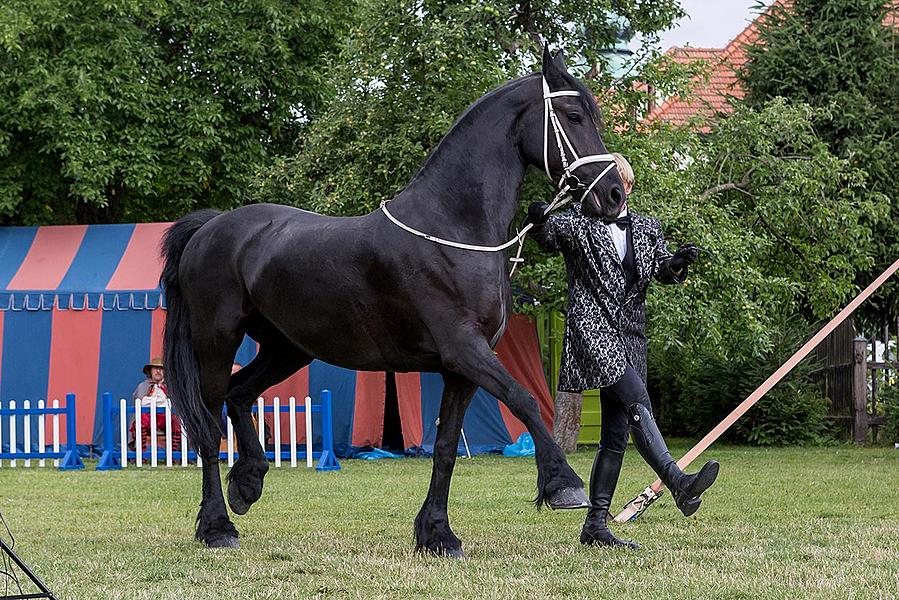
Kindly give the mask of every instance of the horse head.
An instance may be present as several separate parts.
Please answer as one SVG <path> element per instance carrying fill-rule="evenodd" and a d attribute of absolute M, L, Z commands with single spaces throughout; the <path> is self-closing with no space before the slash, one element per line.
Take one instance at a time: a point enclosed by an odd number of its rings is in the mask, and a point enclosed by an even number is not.
<path fill-rule="evenodd" d="M 599 133 L 600 112 L 593 95 L 584 84 L 568 72 L 561 50 L 553 57 L 545 45 L 543 54 L 542 75 L 543 102 L 534 102 L 533 107 L 523 117 L 520 144 L 521 152 L 529 164 L 543 169 L 560 189 L 568 185 L 572 197 L 581 203 L 581 210 L 591 217 L 616 218 L 626 200 L 626 194 L 613 158 L 608 152 Z"/>

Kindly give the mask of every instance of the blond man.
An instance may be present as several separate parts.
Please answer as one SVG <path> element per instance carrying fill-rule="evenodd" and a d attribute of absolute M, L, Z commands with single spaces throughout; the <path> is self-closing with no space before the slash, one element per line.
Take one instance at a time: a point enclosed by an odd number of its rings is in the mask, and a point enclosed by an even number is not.
<path fill-rule="evenodd" d="M 528 208 L 529 220 L 535 223 L 535 240 L 547 250 L 563 253 L 568 273 L 568 309 L 558 389 L 564 391 L 601 390 L 601 439 L 590 478 L 590 508 L 580 536 L 582 544 L 638 548 L 635 542 L 618 539 L 609 529 L 607 523 L 608 511 L 619 475 L 629 432 L 642 457 L 653 468 L 673 494 L 676 504 L 686 517 L 698 510 L 702 493 L 714 482 L 718 472 L 718 462 L 710 461 L 696 474 L 688 475 L 679 468 L 668 450 L 655 422 L 646 386 L 645 297 L 651 278 L 669 284 L 681 283 L 686 279 L 688 267 L 698 256 L 694 245 L 683 246 L 673 254 L 667 249 L 659 221 L 630 211 L 625 197 L 615 220 L 601 220 L 574 209 L 543 218 L 546 203 L 535 203 Z M 628 195 L 634 188 L 634 171 L 624 157 L 616 153 L 614 158 Z"/>

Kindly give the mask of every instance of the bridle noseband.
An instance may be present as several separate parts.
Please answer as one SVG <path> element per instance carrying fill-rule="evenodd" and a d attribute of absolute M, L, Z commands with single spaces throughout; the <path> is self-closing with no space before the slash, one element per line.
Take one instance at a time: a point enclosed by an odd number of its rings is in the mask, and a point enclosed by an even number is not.
<path fill-rule="evenodd" d="M 552 125 L 563 168 L 563 176 L 557 184 L 559 191 L 545 211 L 545 215 L 568 203 L 571 199 L 570 192 L 584 190 L 579 201 L 583 201 L 596 185 L 616 164 L 613 154 L 599 154 L 579 157 L 561 125 L 552 104 L 552 98 L 563 96 L 579 96 L 580 92 L 572 90 L 551 91 L 544 76 L 542 80 L 544 107 L 544 132 L 543 155 L 545 171 L 552 181 L 548 161 L 549 125 Z M 514 273 L 517 264 L 525 260 L 520 257 L 525 236 L 534 225 L 530 222 L 510 240 L 498 246 L 486 246 L 474 245 L 443 239 L 412 228 L 399 220 L 389 212 L 386 206 L 390 200 L 383 200 L 379 206 L 388 219 L 402 229 L 412 234 L 438 244 L 468 250 L 486 252 L 498 252 L 506 249 L 517 243 L 518 249 L 516 256 L 510 259 L 513 263 L 510 276 Z M 574 174 L 575 170 L 585 165 L 599 162 L 611 163 L 587 186 Z M 563 141 L 574 160 L 570 164 L 563 145 Z"/>

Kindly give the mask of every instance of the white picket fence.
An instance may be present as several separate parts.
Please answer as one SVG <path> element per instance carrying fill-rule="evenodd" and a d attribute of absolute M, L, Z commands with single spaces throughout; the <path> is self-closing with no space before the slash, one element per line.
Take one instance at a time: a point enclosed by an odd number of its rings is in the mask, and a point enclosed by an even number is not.
<path fill-rule="evenodd" d="M 145 466 L 156 467 L 164 463 L 165 467 L 194 465 L 202 467 L 202 459 L 191 448 L 185 432 L 181 430 L 180 443 L 173 448 L 173 414 L 168 404 L 158 405 L 152 400 L 152 406 L 142 406 L 140 399 L 130 402 L 122 398 L 114 408 L 110 394 L 104 394 L 104 451 L 97 469 L 102 470 L 118 469 L 132 464 L 138 468 Z M 266 450 L 266 455 L 278 468 L 286 463 L 295 468 L 302 461 L 311 469 L 315 457 L 320 459 L 318 470 L 337 470 L 339 466 L 333 456 L 330 405 L 330 392 L 325 391 L 322 404 L 313 405 L 310 397 L 306 397 L 303 404 L 298 404 L 295 397 L 291 396 L 285 405 L 277 395 L 269 403 L 261 396 L 251 410 L 256 417 L 256 431 L 260 445 L 266 449 L 270 445 L 273 450 Z M 238 455 L 235 434 L 230 418 L 225 417 L 226 425 L 225 447 L 218 457 L 232 467 Z M 314 452 L 312 417 L 313 412 L 322 412 L 322 450 Z M 151 415 L 148 444 L 144 448 L 142 419 L 138 415 Z M 298 443 L 297 417 L 301 412 L 304 416 L 305 444 Z M 160 443 L 156 416 L 164 415 L 164 444 Z M 132 418 L 134 422 L 134 450 L 128 447 Z M 271 440 L 266 437 L 266 415 L 271 415 Z M 285 440 L 282 418 L 286 419 L 287 435 Z M 113 435 L 118 430 L 118 443 Z"/>

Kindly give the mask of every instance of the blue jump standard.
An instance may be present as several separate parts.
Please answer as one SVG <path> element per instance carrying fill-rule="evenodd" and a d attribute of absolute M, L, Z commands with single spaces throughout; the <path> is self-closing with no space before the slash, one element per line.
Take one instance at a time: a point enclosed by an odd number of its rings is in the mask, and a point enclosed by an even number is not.
<path fill-rule="evenodd" d="M 32 407 L 27 409 L 23 408 L 5 409 L 0 406 L 0 418 L 9 415 L 17 416 L 32 415 L 43 417 L 50 415 L 65 415 L 67 441 L 65 450 L 58 452 L 40 452 L 24 449 L 20 452 L 0 452 L 0 460 L 7 459 L 29 459 L 33 460 L 50 459 L 61 459 L 58 469 L 63 471 L 84 469 L 84 464 L 77 451 L 75 406 L 75 393 L 67 393 L 66 398 L 66 406 L 62 408 L 42 408 Z"/>

